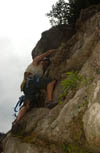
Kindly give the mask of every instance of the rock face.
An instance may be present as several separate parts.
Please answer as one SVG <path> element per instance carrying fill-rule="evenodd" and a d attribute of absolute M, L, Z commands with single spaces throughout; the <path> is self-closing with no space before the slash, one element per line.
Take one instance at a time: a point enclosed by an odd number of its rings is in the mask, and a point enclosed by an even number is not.
<path fill-rule="evenodd" d="M 50 49 L 54 49 L 58 48 L 61 44 L 61 43 L 65 42 L 65 41 L 70 39 L 75 32 L 70 26 L 62 25 L 58 27 L 54 27 L 47 31 L 43 32 L 41 38 L 34 49 L 32 51 L 32 56 L 33 58 L 37 55 L 46 51 Z"/>
<path fill-rule="evenodd" d="M 46 108 L 35 108 L 26 114 L 21 122 L 22 128 L 15 136 L 9 133 L 3 141 L 4 153 L 91 153 L 89 152 L 96 153 L 100 153 L 100 75 L 100 16 L 100 12 L 98 11 L 85 21 L 81 26 L 77 33 L 73 35 L 70 39 L 65 41 L 62 45 L 59 44 L 57 53 L 52 58 L 52 63 L 49 69 L 48 75 L 55 77 L 58 81 L 54 93 L 54 100 L 57 101 L 58 99 L 58 104 L 54 109 L 50 110 Z M 67 78 L 66 76 L 66 72 L 75 72 L 78 71 L 78 75 L 82 78 L 78 81 L 77 87 L 73 87 L 73 82 L 70 83 L 70 89 L 64 96 L 62 90 L 61 81 Z M 62 93 L 62 101 L 59 100 L 59 97 Z M 76 79 L 75 75 L 73 80 L 71 76 L 71 81 Z M 42 40 L 37 44 L 42 44 Z M 40 51 L 41 46 L 42 45 L 38 46 Z"/>
<path fill-rule="evenodd" d="M 3 146 L 1 142 L 2 140 L 5 136 L 5 134 L 4 133 L 0 133 L 0 153 L 4 152 L 3 151 Z"/>

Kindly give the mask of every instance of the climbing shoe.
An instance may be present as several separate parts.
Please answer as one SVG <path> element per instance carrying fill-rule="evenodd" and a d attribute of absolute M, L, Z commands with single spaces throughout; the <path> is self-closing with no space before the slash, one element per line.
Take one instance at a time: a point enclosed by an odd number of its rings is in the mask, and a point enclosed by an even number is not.
<path fill-rule="evenodd" d="M 58 103 L 57 102 L 53 103 L 51 100 L 49 103 L 48 101 L 45 105 L 45 107 L 51 109 L 55 107 Z"/>
<path fill-rule="evenodd" d="M 12 134 L 16 134 L 22 129 L 21 124 L 20 124 L 17 122 L 16 122 L 12 124 L 11 132 Z"/>

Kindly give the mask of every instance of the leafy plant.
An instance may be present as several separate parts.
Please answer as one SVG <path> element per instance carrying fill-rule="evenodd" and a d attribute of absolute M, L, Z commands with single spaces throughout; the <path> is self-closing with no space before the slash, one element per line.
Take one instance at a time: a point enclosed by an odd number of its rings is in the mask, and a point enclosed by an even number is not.
<path fill-rule="evenodd" d="M 73 72 L 67 72 L 66 74 L 67 78 L 62 81 L 61 84 L 63 92 L 59 95 L 59 99 L 61 100 L 65 99 L 64 98 L 68 93 L 70 91 L 73 89 L 76 89 L 78 86 L 80 82 L 83 78 L 80 74 L 79 76 L 79 74 L 76 70 L 76 72 L 71 71 Z"/>
<path fill-rule="evenodd" d="M 62 81 L 61 84 L 63 88 L 63 91 L 67 93 L 68 91 L 74 89 L 72 88 L 77 88 L 78 84 L 82 79 L 82 76 L 77 73 L 79 72 L 68 72 L 66 73 L 67 77 L 67 78 Z"/>
<path fill-rule="evenodd" d="M 69 4 L 67 3 L 63 0 L 58 0 L 60 1 L 56 2 L 56 4 L 52 6 L 52 9 L 49 14 L 48 12 L 47 15 L 50 19 L 50 22 L 52 26 L 56 25 L 67 24 L 68 22 L 68 20 L 67 20 L 69 8 Z"/>

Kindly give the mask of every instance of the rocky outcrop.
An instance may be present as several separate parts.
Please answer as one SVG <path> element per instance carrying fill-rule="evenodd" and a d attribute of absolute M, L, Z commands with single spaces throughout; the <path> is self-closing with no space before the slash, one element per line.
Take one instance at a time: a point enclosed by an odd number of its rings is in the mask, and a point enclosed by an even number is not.
<path fill-rule="evenodd" d="M 2 141 L 5 136 L 5 134 L 4 133 L 0 133 L 0 153 L 3 153 L 3 146 Z"/>
<path fill-rule="evenodd" d="M 52 64 L 50 65 L 48 75 L 55 77 L 58 81 L 54 93 L 54 101 L 58 101 L 58 105 L 51 110 L 44 108 L 35 108 L 26 114 L 21 122 L 21 128 L 17 134 L 13 136 L 10 132 L 3 141 L 4 153 L 65 153 L 75 153 L 79 152 L 84 153 L 100 153 L 100 101 L 100 40 L 100 12 L 98 11 L 97 13 L 87 20 L 82 24 L 80 29 L 68 40 L 64 41 L 59 47 L 58 45 L 58 50 L 52 58 Z M 65 95 L 62 88 L 61 83 L 64 79 L 67 79 L 66 72 L 71 72 L 75 73 L 77 71 L 80 78 L 78 81 L 78 84 L 74 84 L 74 80 L 78 80 L 78 76 L 72 75 L 67 85 L 65 85 L 69 87 Z M 58 98 L 61 97 L 62 99 Z"/>
<path fill-rule="evenodd" d="M 50 49 L 54 49 L 58 48 L 61 44 L 61 43 L 65 42 L 65 41 L 70 39 L 75 32 L 73 28 L 70 26 L 65 25 L 61 25 L 61 26 L 54 27 L 42 33 L 41 39 L 39 40 L 36 46 L 32 51 L 32 56 L 33 58 L 37 55 L 42 53 L 45 52 Z"/>
<path fill-rule="evenodd" d="M 76 23 L 76 28 L 77 30 L 81 28 L 84 23 L 85 22 L 90 18 L 94 16 L 96 13 L 100 12 L 100 4 L 96 5 L 93 5 L 88 8 L 84 9 L 81 10 L 80 16 Z"/>

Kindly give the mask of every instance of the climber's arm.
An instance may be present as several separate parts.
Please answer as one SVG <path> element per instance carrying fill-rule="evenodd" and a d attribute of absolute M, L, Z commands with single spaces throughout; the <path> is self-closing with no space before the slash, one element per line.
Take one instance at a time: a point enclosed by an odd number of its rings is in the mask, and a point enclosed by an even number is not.
<path fill-rule="evenodd" d="M 35 57 L 33 61 L 34 62 L 32 63 L 37 65 L 43 58 L 48 56 L 56 52 L 57 50 L 58 49 L 55 49 L 51 50 L 47 51 L 47 52 Z"/>

